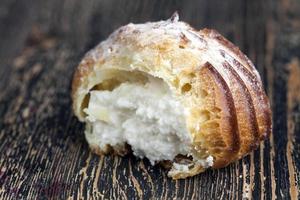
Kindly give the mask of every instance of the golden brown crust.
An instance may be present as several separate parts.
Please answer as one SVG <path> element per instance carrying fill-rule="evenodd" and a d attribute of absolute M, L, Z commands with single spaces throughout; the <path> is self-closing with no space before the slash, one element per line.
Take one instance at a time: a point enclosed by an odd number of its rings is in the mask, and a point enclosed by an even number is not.
<path fill-rule="evenodd" d="M 256 70 L 254 65 L 247 56 L 240 51 L 238 47 L 237 47 L 217 32 L 217 31 L 209 29 L 204 29 L 199 32 L 206 34 L 206 36 L 216 40 L 226 48 L 226 50 L 220 48 L 220 52 L 226 61 L 229 59 L 233 61 L 232 68 L 238 72 L 244 77 L 244 81 L 253 99 L 254 106 L 259 128 L 259 134 L 260 140 L 267 138 L 270 134 L 272 130 L 272 121 L 271 117 L 272 115 L 268 98 L 264 92 L 261 80 Z M 229 55 L 228 51 L 231 51 L 237 57 L 235 58 Z"/>
<path fill-rule="evenodd" d="M 118 148 L 119 147 L 112 147 L 109 145 L 108 144 L 105 148 L 101 148 L 97 145 L 93 144 L 89 144 L 89 148 L 90 148 L 92 152 L 100 156 L 110 154 L 122 156 L 124 156 L 130 152 L 131 150 L 130 146 L 128 145 L 123 146 Z"/>
<path fill-rule="evenodd" d="M 255 66 L 254 65 L 246 55 L 241 52 L 239 48 L 232 43 L 215 30 L 214 29 L 210 29 L 204 28 L 204 29 L 199 31 L 200 35 L 203 34 L 210 38 L 211 38 L 218 42 L 228 50 L 232 52 L 236 57 L 240 59 L 244 66 L 245 67 L 249 70 L 254 73 L 256 72 Z M 261 85 L 261 82 L 260 77 L 257 77 L 256 80 L 260 82 Z"/>
<path fill-rule="evenodd" d="M 204 143 L 201 147 L 206 149 L 213 155 L 215 159 L 214 163 L 214 167 L 217 168 L 225 166 L 236 158 L 238 152 L 240 148 L 240 138 L 237 119 L 236 110 L 234 103 L 233 97 L 230 89 L 225 81 L 221 75 L 210 63 L 206 63 L 199 71 L 199 78 L 202 79 L 200 89 L 206 91 L 207 95 L 203 97 L 202 108 L 209 112 L 209 117 L 206 118 L 209 120 L 203 121 L 200 125 L 200 130 L 198 134 L 204 137 Z"/>
<path fill-rule="evenodd" d="M 171 20 L 137 25 L 130 24 L 120 28 L 112 34 L 109 38 L 87 54 L 78 67 L 74 75 L 72 86 L 73 109 L 76 115 L 81 121 L 85 120 L 82 111 L 82 106 L 90 89 L 101 82 L 107 76 L 111 76 L 110 70 L 139 71 L 162 78 L 174 91 L 183 102 L 184 106 L 192 110 L 187 118 L 187 124 L 193 138 L 193 144 L 199 157 L 212 155 L 214 159 L 214 168 L 223 167 L 247 154 L 258 146 L 259 142 L 269 136 L 272 129 L 271 112 L 268 99 L 264 91 L 261 79 L 252 62 L 235 46 L 216 31 L 207 29 L 196 31 L 187 24 Z M 188 173 L 193 175 L 204 170 L 196 167 Z M 102 154 L 104 149 L 90 145 L 95 152 Z M 177 174 L 172 177 L 184 177 L 188 174 Z M 111 152 L 107 150 L 105 153 Z"/>
<path fill-rule="evenodd" d="M 232 88 L 231 92 L 232 92 L 237 115 L 239 129 L 239 133 L 241 142 L 241 147 L 239 151 L 239 155 L 242 156 L 246 154 L 252 150 L 258 145 L 257 143 L 259 140 L 259 134 L 258 125 L 256 119 L 256 115 L 252 99 L 250 94 L 245 84 L 239 76 L 227 62 L 223 63 L 224 71 L 231 77 L 230 80 L 231 84 L 237 86 Z"/>

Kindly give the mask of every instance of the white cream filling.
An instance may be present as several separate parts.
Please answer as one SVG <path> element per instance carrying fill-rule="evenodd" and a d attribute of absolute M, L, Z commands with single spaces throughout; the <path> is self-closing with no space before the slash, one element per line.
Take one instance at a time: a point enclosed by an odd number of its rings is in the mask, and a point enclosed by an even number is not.
<path fill-rule="evenodd" d="M 167 84 L 158 78 L 148 77 L 149 81 L 145 84 L 125 82 L 120 85 L 110 92 L 106 90 L 102 91 L 95 90 L 90 92 L 90 98 L 88 106 L 84 111 L 87 115 L 86 119 L 89 127 L 85 133 L 87 141 L 91 144 L 99 146 L 102 150 L 106 145 L 117 146 L 124 146 L 126 143 L 130 145 L 135 155 L 141 158 L 147 157 L 153 165 L 156 161 L 169 160 L 173 160 L 177 154 L 188 155 L 191 151 L 191 147 L 192 139 L 186 127 L 185 116 L 185 110 L 179 101 L 172 94 Z M 212 161 L 205 159 L 196 161 L 203 166 L 212 166 Z"/>

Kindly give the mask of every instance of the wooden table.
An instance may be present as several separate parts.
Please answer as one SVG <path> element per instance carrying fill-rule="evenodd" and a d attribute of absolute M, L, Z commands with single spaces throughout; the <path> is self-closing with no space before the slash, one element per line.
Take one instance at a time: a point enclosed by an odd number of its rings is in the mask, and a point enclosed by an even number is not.
<path fill-rule="evenodd" d="M 135 0 L 104 0 L 100 1 L 60 0 L 43 1 L 35 0 L 1 0 L 0 7 L 0 153 L 0 199 L 99 199 L 103 198 L 108 199 L 237 199 L 247 198 L 260 199 L 299 199 L 300 171 L 300 0 L 295 0 L 230 0 L 226 1 L 210 0 L 187 1 Z M 131 155 L 123 158 L 113 156 L 99 157 L 90 152 L 84 138 L 84 126 L 75 118 L 71 109 L 70 85 L 74 69 L 86 51 L 108 36 L 114 29 L 130 22 L 142 22 L 159 20 L 168 18 L 175 10 L 179 11 L 181 19 L 188 22 L 198 29 L 208 27 L 216 29 L 236 44 L 252 59 L 261 75 L 272 105 L 273 115 L 273 133 L 270 138 L 261 144 L 260 148 L 243 159 L 223 169 L 217 170 L 210 170 L 200 175 L 184 180 L 173 181 L 166 176 L 166 171 L 158 166 L 151 166 L 147 160 L 138 160 Z"/>

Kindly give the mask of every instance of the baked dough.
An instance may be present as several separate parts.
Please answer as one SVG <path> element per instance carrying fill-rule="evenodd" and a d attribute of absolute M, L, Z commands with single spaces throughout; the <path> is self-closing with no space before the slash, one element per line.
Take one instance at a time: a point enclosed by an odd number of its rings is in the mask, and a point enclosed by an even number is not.
<path fill-rule="evenodd" d="M 208 29 L 196 30 L 187 24 L 178 20 L 176 12 L 169 20 L 140 24 L 128 24 L 116 30 L 108 38 L 86 54 L 75 72 L 72 85 L 73 110 L 79 120 L 86 123 L 86 129 L 85 134 L 91 149 L 98 154 L 115 153 L 123 156 L 131 150 L 136 155 L 140 157 L 147 157 L 153 164 L 160 163 L 170 170 L 168 175 L 175 179 L 184 178 L 198 174 L 208 168 L 222 168 L 246 155 L 258 146 L 261 141 L 270 135 L 272 127 L 270 106 L 259 75 L 251 61 L 235 46 L 216 31 Z"/>

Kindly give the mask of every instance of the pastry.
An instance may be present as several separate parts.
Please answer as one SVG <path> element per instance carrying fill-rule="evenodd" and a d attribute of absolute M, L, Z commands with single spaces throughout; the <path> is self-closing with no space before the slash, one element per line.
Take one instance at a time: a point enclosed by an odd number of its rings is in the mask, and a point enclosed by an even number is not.
<path fill-rule="evenodd" d="M 114 153 L 120 155 L 124 155 L 131 151 L 136 156 L 142 158 L 147 157 L 153 165 L 159 163 L 169 169 L 168 175 L 175 179 L 184 178 L 198 174 L 209 168 L 219 168 L 224 167 L 248 154 L 259 145 L 260 141 L 268 137 L 272 128 L 270 105 L 258 73 L 251 61 L 235 46 L 216 31 L 208 29 L 196 30 L 187 24 L 178 20 L 176 12 L 169 20 L 140 24 L 128 24 L 114 31 L 108 38 L 86 54 L 76 70 L 73 80 L 72 89 L 73 110 L 78 119 L 86 124 L 85 135 L 88 143 L 93 152 L 100 154 Z"/>

